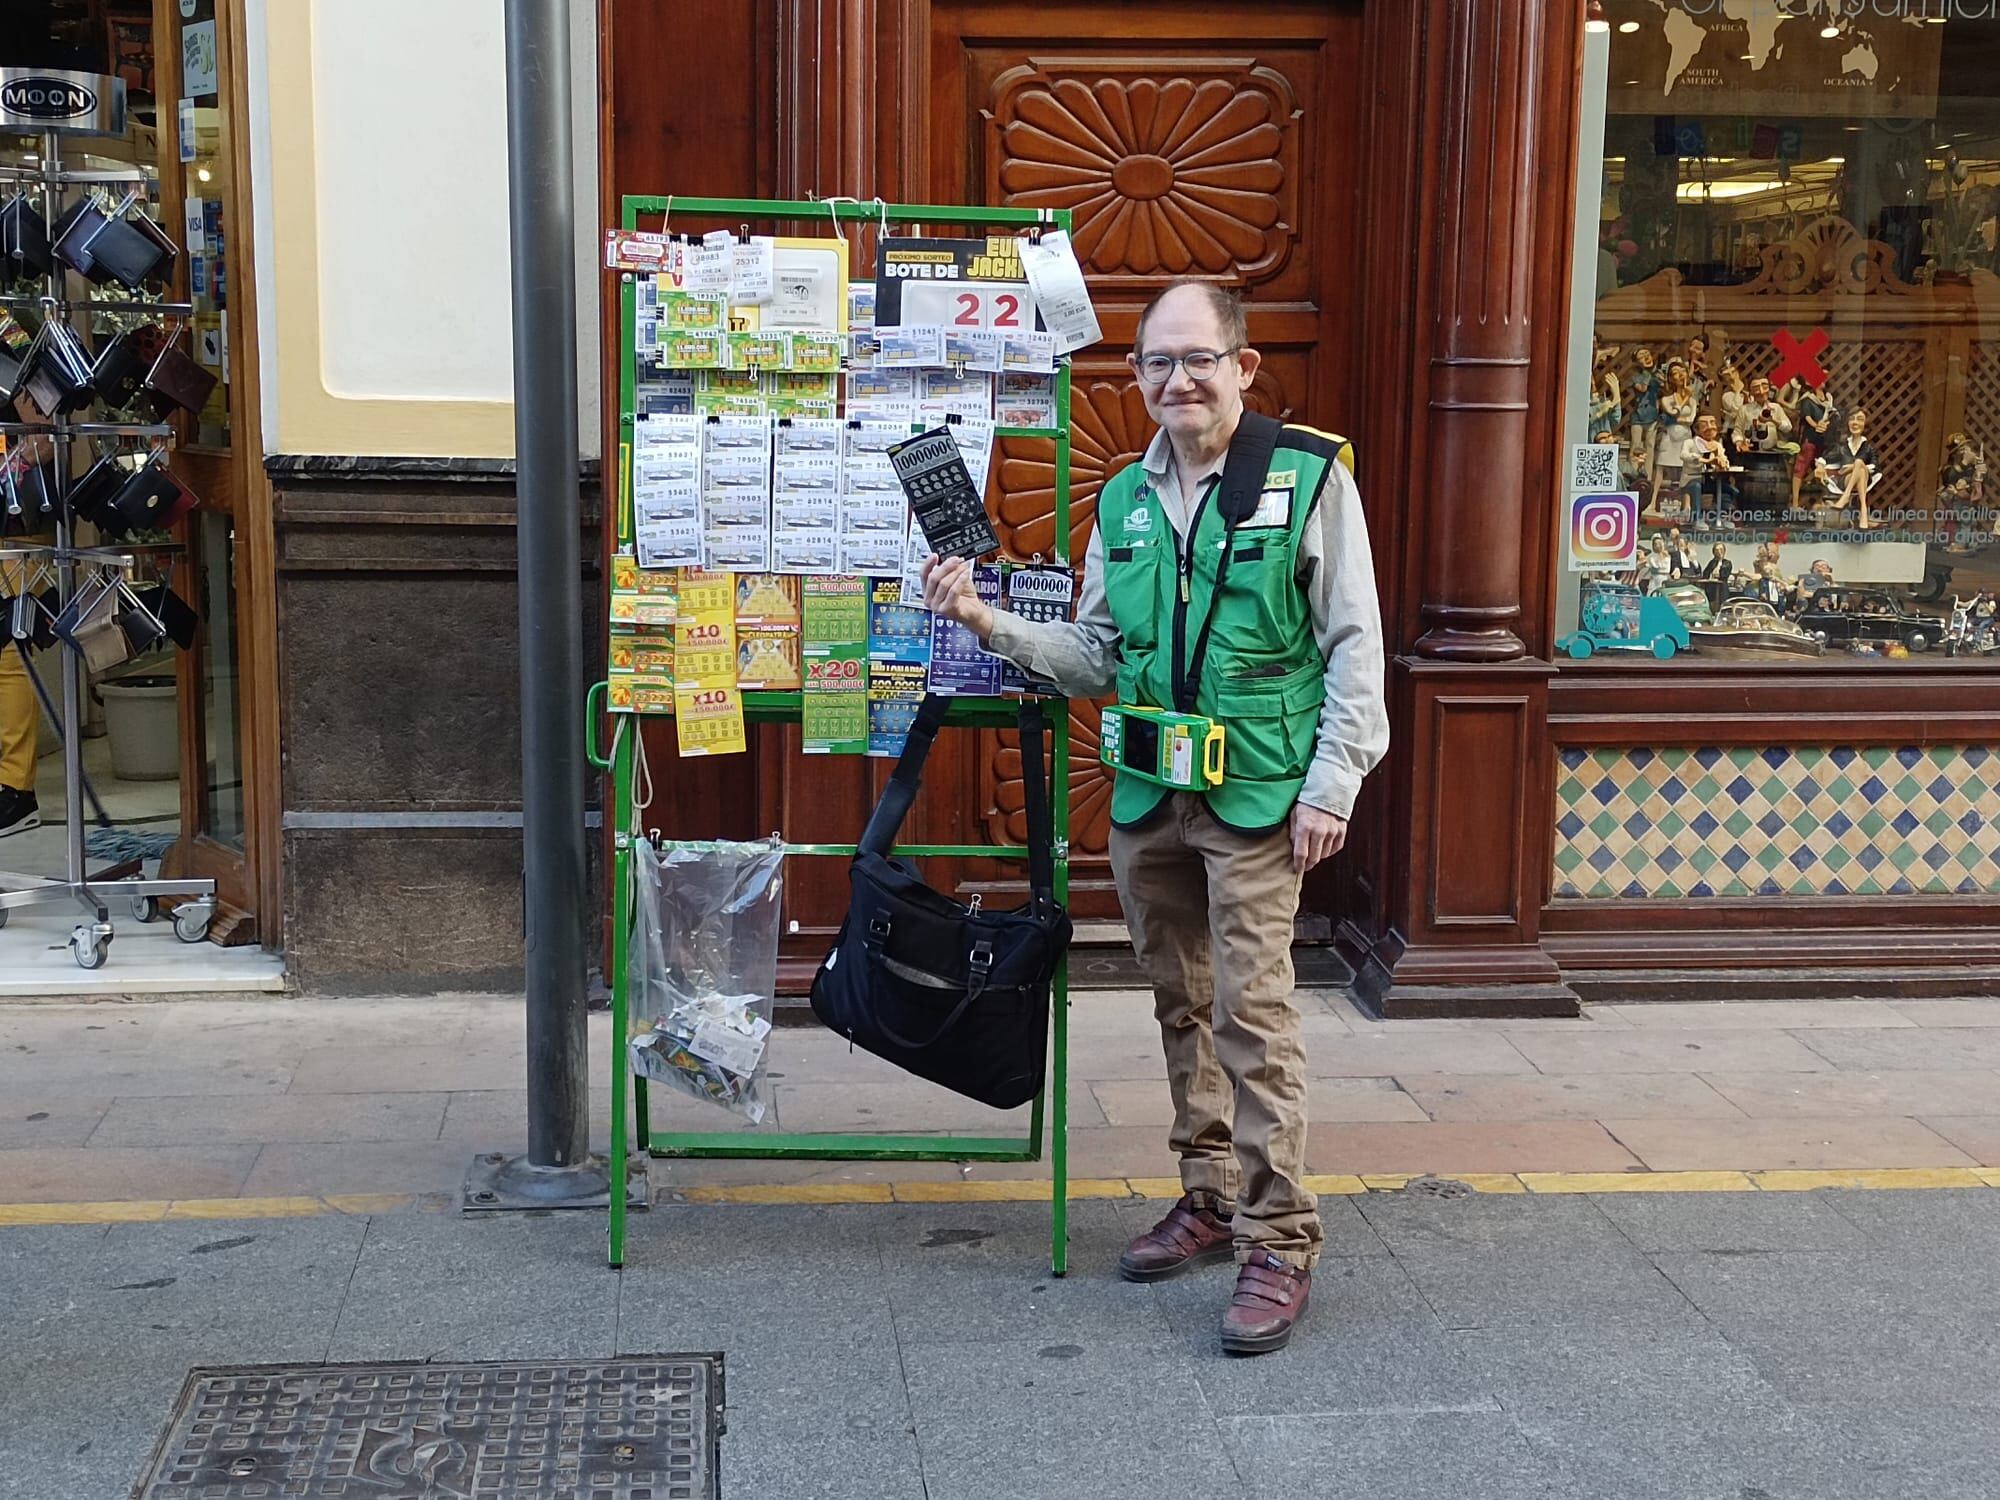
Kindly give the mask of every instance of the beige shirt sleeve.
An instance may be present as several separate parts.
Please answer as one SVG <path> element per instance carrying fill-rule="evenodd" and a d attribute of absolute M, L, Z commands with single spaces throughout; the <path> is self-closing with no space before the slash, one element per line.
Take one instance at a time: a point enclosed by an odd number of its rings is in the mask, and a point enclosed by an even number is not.
<path fill-rule="evenodd" d="M 1112 618 L 1103 582 L 1104 558 L 1099 530 L 1093 528 L 1086 552 L 1075 622 L 1029 622 L 1010 612 L 998 611 L 986 649 L 1011 661 L 1026 672 L 1056 683 L 1069 697 L 1093 699 L 1107 696 L 1115 689 L 1117 668 L 1121 660 L 1118 631 Z"/>
<path fill-rule="evenodd" d="M 1315 753 L 1299 801 L 1344 819 L 1349 818 L 1363 778 L 1381 761 L 1389 745 L 1383 631 L 1370 545 L 1357 487 L 1344 466 L 1335 462 L 1300 541 L 1299 567 L 1317 643 L 1327 662 Z"/>

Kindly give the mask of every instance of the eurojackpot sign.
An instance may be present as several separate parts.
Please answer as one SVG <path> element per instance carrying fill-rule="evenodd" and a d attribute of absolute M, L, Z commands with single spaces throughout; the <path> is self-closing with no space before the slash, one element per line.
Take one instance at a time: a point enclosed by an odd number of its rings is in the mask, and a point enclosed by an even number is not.
<path fill-rule="evenodd" d="M 52 131 L 83 134 L 122 135 L 126 127 L 126 84 L 122 78 L 52 69 L 0 68 L 0 129 L 32 134 Z"/>

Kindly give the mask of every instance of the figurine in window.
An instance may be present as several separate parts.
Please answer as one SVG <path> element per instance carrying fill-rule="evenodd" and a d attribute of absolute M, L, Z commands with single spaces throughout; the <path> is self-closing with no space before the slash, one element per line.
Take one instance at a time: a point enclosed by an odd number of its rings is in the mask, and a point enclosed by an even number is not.
<path fill-rule="evenodd" d="M 1710 558 L 1701 567 L 1699 578 L 1704 582 L 1727 582 L 1732 576 L 1734 569 L 1725 543 L 1717 542 L 1712 545 Z"/>
<path fill-rule="evenodd" d="M 1653 349 L 1642 346 L 1635 351 L 1635 367 L 1626 389 L 1631 438 L 1631 451 L 1643 479 L 1650 481 L 1653 475 L 1657 429 L 1660 418 L 1659 400 L 1661 383 Z"/>
<path fill-rule="evenodd" d="M 1721 391 L 1718 404 L 1721 428 L 1733 434 L 1738 424 L 1738 418 L 1746 402 L 1746 385 L 1740 370 L 1733 362 L 1724 366 L 1719 377 Z"/>
<path fill-rule="evenodd" d="M 1673 566 L 1665 537 L 1656 532 L 1651 539 L 1649 551 L 1641 557 L 1641 577 L 1639 585 L 1643 593 L 1653 593 L 1672 576 Z"/>
<path fill-rule="evenodd" d="M 1620 345 L 1598 346 L 1594 344 L 1591 381 L 1588 405 L 1588 439 L 1596 443 L 1604 433 L 1615 434 L 1620 423 L 1622 408 L 1619 380 L 1611 365 L 1620 352 Z"/>
<path fill-rule="evenodd" d="M 1653 488 L 1647 509 L 1656 511 L 1662 488 L 1678 489 L 1682 481 L 1683 450 L 1693 434 L 1694 421 L 1700 407 L 1691 385 L 1688 366 L 1680 359 L 1670 360 L 1665 370 L 1665 391 L 1660 400 L 1661 424 L 1656 450 Z"/>
<path fill-rule="evenodd" d="M 1828 448 L 1836 411 L 1825 389 L 1806 388 L 1799 391 L 1793 404 L 1796 415 L 1800 450 L 1794 461 L 1791 491 L 1791 509 L 1799 509 L 1801 487 L 1806 476 L 1813 472 L 1820 456 Z M 1795 389 L 1798 383 L 1794 382 L 1787 389 Z"/>
<path fill-rule="evenodd" d="M 1713 385 L 1713 380 L 1708 364 L 1709 341 L 1705 334 L 1697 333 L 1686 339 L 1683 359 L 1688 368 L 1690 388 L 1694 393 L 1698 407 L 1706 407 Z"/>
<path fill-rule="evenodd" d="M 1837 584 L 1831 563 L 1824 559 L 1815 559 L 1808 573 L 1802 575 L 1796 580 L 1792 608 L 1795 613 L 1837 596 Z"/>
<path fill-rule="evenodd" d="M 1685 539 L 1678 527 L 1670 528 L 1668 539 L 1668 550 L 1670 561 L 1670 577 L 1675 580 L 1691 580 L 1697 576 L 1701 565 L 1690 542 Z"/>
<path fill-rule="evenodd" d="M 1850 502 L 1858 502 L 1858 529 L 1876 529 L 1869 517 L 1868 494 L 1880 475 L 1880 460 L 1874 445 L 1865 436 L 1868 414 L 1865 408 L 1856 408 L 1848 417 L 1845 431 L 1819 459 L 1816 470 L 1828 494 L 1834 497 L 1829 503 L 1836 509 L 1845 509 Z"/>
<path fill-rule="evenodd" d="M 1728 476 L 1736 471 L 1727 446 L 1721 441 L 1716 415 L 1704 412 L 1696 418 L 1694 435 L 1684 444 L 1681 459 L 1685 494 L 1692 524 L 1699 524 L 1702 497 L 1709 494 L 1714 502 L 1716 527 L 1729 528 L 1735 524 L 1729 513 L 1736 505 L 1737 493 Z"/>
<path fill-rule="evenodd" d="M 1774 611 L 1783 612 L 1788 601 L 1788 591 L 1774 563 L 1763 563 L 1758 570 L 1758 579 L 1753 596 L 1771 607 Z"/>
<path fill-rule="evenodd" d="M 1737 452 L 1774 453 L 1792 429 L 1791 421 L 1773 395 L 1768 378 L 1760 377 L 1750 383 L 1746 397 L 1738 407 L 1730 438 Z"/>

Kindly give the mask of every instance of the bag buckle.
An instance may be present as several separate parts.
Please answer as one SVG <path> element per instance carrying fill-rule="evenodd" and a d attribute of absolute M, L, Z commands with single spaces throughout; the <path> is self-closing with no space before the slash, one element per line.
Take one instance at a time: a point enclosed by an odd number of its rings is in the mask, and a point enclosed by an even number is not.
<path fill-rule="evenodd" d="M 869 936 L 878 941 L 885 941 L 891 932 L 891 921 L 886 914 L 879 911 L 868 918 L 867 928 Z"/>

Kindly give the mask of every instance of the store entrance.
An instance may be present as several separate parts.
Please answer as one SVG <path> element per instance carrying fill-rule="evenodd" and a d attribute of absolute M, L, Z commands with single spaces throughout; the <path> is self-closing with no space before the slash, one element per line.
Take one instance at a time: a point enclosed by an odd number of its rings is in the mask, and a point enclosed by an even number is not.
<path fill-rule="evenodd" d="M 40 363 L 24 360 L 0 398 L 7 485 L 0 502 L 0 595 L 8 624 L 0 668 L 0 886 L 16 894 L 0 917 L 0 994 L 89 990 L 258 989 L 282 984 L 282 963 L 258 950 L 260 895 L 255 796 L 257 758 L 245 754 L 261 699 L 248 668 L 254 613 L 238 542 L 263 514 L 253 472 L 253 348 L 246 266 L 224 265 L 239 211 L 240 146 L 229 131 L 241 0 L 166 0 L 84 5 L 51 0 L 0 45 L 0 67 L 74 75 L 117 104 L 82 132 L 32 133 L 33 121 L 0 126 L 0 249 L 0 344 L 50 349 L 59 334 L 81 381 L 60 400 Z M 83 210 L 156 240 L 165 257 L 120 277 L 59 243 L 48 255 L 22 224 L 62 224 Z M 133 879 L 180 882 L 158 900 L 118 884 Z M 47 882 L 88 884 L 51 900 Z M 83 608 L 102 595 L 102 622 Z"/>

